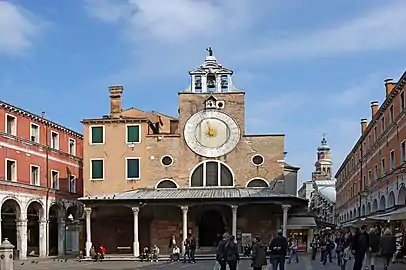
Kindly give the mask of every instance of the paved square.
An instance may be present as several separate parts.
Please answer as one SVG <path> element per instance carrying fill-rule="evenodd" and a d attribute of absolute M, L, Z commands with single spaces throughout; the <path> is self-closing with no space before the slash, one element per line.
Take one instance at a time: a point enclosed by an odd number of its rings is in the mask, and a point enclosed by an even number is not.
<path fill-rule="evenodd" d="M 199 261 L 195 264 L 184 264 L 180 262 L 161 262 L 155 263 L 143 262 L 145 263 L 137 262 L 131 262 L 109 261 L 94 263 L 96 262 L 78 262 L 74 260 L 69 260 L 66 262 L 61 262 L 50 260 L 44 260 L 34 264 L 27 260 L 23 262 L 19 261 L 15 262 L 14 270 L 47 270 L 45 269 L 54 270 L 67 270 L 71 269 L 80 270 L 135 270 L 139 269 L 152 270 L 177 270 L 181 269 L 206 270 L 210 270 L 214 269 L 215 263 L 214 261 Z M 308 257 L 300 257 L 300 263 L 296 263 L 286 264 L 285 270 L 322 270 L 326 269 L 337 270 L 341 269 L 335 264 L 328 264 L 324 266 L 318 261 L 310 261 Z M 250 261 L 246 260 L 240 263 L 238 270 L 245 270 L 252 269 L 250 266 Z M 406 270 L 406 264 L 396 264 L 390 266 L 389 270 Z M 351 261 L 347 267 L 347 270 L 352 270 L 352 263 Z M 383 269 L 383 266 L 379 263 L 376 267 L 376 269 Z M 271 266 L 267 265 L 263 270 L 271 270 Z"/>

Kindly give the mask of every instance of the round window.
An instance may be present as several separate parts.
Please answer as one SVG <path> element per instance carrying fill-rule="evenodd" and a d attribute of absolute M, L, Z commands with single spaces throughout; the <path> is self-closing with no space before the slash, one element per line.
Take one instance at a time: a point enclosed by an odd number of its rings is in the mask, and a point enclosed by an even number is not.
<path fill-rule="evenodd" d="M 263 156 L 258 154 L 259 155 L 254 155 L 252 158 L 252 163 L 257 166 L 259 166 L 263 164 L 264 162 L 264 158 Z"/>
<path fill-rule="evenodd" d="M 162 165 L 167 166 L 168 166 L 172 165 L 173 161 L 172 157 L 168 155 L 164 156 L 163 156 L 161 160 Z"/>

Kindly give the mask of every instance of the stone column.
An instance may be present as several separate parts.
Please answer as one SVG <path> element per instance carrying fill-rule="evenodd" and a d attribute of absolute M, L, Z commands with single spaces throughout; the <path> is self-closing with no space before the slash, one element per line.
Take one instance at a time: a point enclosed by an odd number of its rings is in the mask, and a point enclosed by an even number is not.
<path fill-rule="evenodd" d="M 62 218 L 58 219 L 58 255 L 63 256 L 65 255 L 66 244 L 65 239 L 66 241 L 66 223 L 65 218 Z"/>
<path fill-rule="evenodd" d="M 237 240 L 237 213 L 238 207 L 237 205 L 233 205 L 231 206 L 232 212 L 232 234 L 235 238 L 235 243 Z"/>
<path fill-rule="evenodd" d="M 19 251 L 19 259 L 25 259 L 27 256 L 27 218 L 26 213 L 22 213 L 21 212 L 20 217 L 17 221 L 17 248 Z"/>
<path fill-rule="evenodd" d="M 185 246 L 184 244 L 187 238 L 188 224 L 188 215 L 187 217 L 188 211 L 188 206 L 181 206 L 182 214 L 183 219 L 182 220 L 182 239 L 183 239 L 182 244 L 182 251 L 184 254 L 185 250 Z"/>
<path fill-rule="evenodd" d="M 289 208 L 290 210 L 291 205 L 282 205 L 283 215 L 283 236 L 285 236 L 286 238 L 287 232 L 287 226 L 288 212 Z"/>
<path fill-rule="evenodd" d="M 86 257 L 90 257 L 90 251 L 92 246 L 91 233 L 91 218 L 92 208 L 89 207 L 85 207 L 84 210 L 86 214 Z"/>
<path fill-rule="evenodd" d="M 139 213 L 139 207 L 132 207 L 133 214 L 134 220 L 134 232 L 133 251 L 133 255 L 134 257 L 138 257 L 139 255 L 139 223 L 138 217 Z"/>
<path fill-rule="evenodd" d="M 14 263 L 13 260 L 13 251 L 14 247 L 6 238 L 2 243 L 0 246 L 0 270 L 13 270 Z"/>
<path fill-rule="evenodd" d="M 48 223 L 49 222 L 45 219 L 41 219 L 39 222 L 39 257 L 46 257 L 48 253 L 47 248 L 47 239 L 48 239 L 46 235 Z"/>

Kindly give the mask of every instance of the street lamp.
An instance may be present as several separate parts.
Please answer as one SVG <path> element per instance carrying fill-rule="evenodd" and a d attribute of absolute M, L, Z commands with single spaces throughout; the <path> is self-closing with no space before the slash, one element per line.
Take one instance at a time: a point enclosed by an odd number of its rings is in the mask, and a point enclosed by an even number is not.
<path fill-rule="evenodd" d="M 360 205 L 358 213 L 358 217 L 361 217 L 362 201 L 362 199 L 367 197 L 369 194 L 369 190 L 365 188 L 358 193 L 360 200 Z M 366 213 L 362 214 L 365 215 L 365 214 Z"/>

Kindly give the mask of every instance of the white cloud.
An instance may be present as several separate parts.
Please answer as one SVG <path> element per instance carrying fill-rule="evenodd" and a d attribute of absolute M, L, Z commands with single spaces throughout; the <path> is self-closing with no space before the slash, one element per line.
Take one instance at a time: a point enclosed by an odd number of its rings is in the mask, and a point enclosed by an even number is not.
<path fill-rule="evenodd" d="M 191 0 L 173 0 L 169 1 L 153 0 L 126 0 L 121 2 L 109 0 L 85 0 L 87 9 L 91 15 L 106 22 L 121 22 L 124 26 L 127 37 L 138 42 L 150 39 L 166 43 L 183 44 L 188 41 L 210 37 L 212 38 L 221 35 L 225 37 L 234 30 L 241 31 L 251 20 L 252 11 L 254 7 L 249 0 L 233 0 L 213 1 Z"/>
<path fill-rule="evenodd" d="M 33 14 L 27 10 L 21 7 L 5 1 L 0 1 L 0 54 L 11 55 L 19 55 L 23 53 L 32 46 L 34 40 L 38 35 L 42 28 L 42 22 Z"/>
<path fill-rule="evenodd" d="M 289 59 L 326 56 L 347 53 L 352 53 L 400 49 L 406 46 L 406 37 L 404 34 L 404 27 L 406 24 L 406 1 L 393 1 L 383 3 L 381 7 L 369 11 L 350 21 L 345 22 L 334 27 L 330 27 L 319 31 L 305 33 L 299 36 L 295 35 L 287 39 L 274 42 L 270 42 L 254 51 L 248 56 L 258 59 L 265 57 L 284 59 L 289 58 Z"/>

